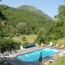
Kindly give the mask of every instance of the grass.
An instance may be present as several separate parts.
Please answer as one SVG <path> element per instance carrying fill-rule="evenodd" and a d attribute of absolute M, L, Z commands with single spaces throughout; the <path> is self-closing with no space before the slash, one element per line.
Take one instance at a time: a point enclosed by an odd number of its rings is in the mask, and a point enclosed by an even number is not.
<path fill-rule="evenodd" d="M 61 44 L 59 45 L 64 44 L 65 46 L 65 38 L 61 38 L 63 39 L 58 39 L 57 43 Z"/>
<path fill-rule="evenodd" d="M 53 42 L 53 45 L 56 45 L 57 43 L 61 46 L 63 43 L 65 46 L 65 38 L 61 38 L 61 39 L 51 41 Z"/>
<path fill-rule="evenodd" d="M 14 37 L 13 36 L 13 40 L 18 42 L 23 43 L 24 41 L 23 42 L 22 37 L 25 36 L 27 41 L 30 43 L 33 43 L 36 38 L 37 38 L 37 35 L 21 35 L 23 36 Z"/>
<path fill-rule="evenodd" d="M 58 58 L 53 65 L 65 65 L 65 60 L 64 62 L 65 58 L 65 57 L 60 57 L 62 58 Z"/>
<path fill-rule="evenodd" d="M 65 57 L 59 57 L 61 58 L 57 58 L 53 64 L 47 64 L 50 65 L 65 65 L 65 60 L 64 62 L 65 58 Z M 43 65 L 45 64 L 40 64 Z"/>
<path fill-rule="evenodd" d="M 27 41 L 30 43 L 33 43 L 34 41 L 37 37 L 37 35 L 21 35 L 23 36 L 14 37 L 13 36 L 14 41 L 16 41 L 21 43 L 25 42 L 22 40 L 22 37 L 25 36 Z M 61 38 L 61 39 L 51 41 L 53 42 L 53 46 L 54 45 L 58 43 L 60 45 L 64 44 L 65 46 L 65 38 Z"/>

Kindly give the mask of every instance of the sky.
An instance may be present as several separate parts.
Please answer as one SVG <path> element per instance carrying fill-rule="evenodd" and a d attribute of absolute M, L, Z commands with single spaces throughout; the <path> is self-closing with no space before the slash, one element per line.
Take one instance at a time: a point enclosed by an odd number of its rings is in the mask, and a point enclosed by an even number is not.
<path fill-rule="evenodd" d="M 37 8 L 38 9 L 39 9 L 51 17 L 54 18 L 55 15 L 58 14 L 58 7 L 61 5 L 65 5 L 65 0 L 2 0 L 1 2 L 0 0 L 0 4 L 8 5 L 8 6 L 16 8 L 17 7 L 24 5 L 31 5 Z"/>

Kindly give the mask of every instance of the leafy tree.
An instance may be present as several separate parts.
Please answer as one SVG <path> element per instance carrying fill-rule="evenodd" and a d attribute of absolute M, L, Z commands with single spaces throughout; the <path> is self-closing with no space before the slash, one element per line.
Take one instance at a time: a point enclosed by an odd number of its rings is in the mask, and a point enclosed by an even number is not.
<path fill-rule="evenodd" d="M 39 35 L 43 35 L 45 31 L 44 28 L 40 28 L 38 32 Z"/>
<path fill-rule="evenodd" d="M 58 14 L 54 17 L 58 20 L 62 20 L 63 21 L 64 20 L 65 22 L 65 5 L 60 5 L 58 9 Z"/>
<path fill-rule="evenodd" d="M 64 25 L 65 21 L 65 5 L 60 5 L 58 9 L 58 14 L 55 16 L 56 20 L 54 25 L 53 34 L 52 32 L 51 36 L 53 39 L 58 39 L 64 37 L 65 35 L 64 27 L 65 27 Z"/>
<path fill-rule="evenodd" d="M 27 24 L 25 23 L 18 23 L 16 26 L 17 29 L 19 33 L 26 34 L 28 29 L 27 28 Z"/>
<path fill-rule="evenodd" d="M 62 37 L 63 31 L 62 32 L 63 26 L 63 22 L 61 21 L 55 21 L 54 27 L 53 31 L 51 35 L 52 39 L 58 39 Z"/>
<path fill-rule="evenodd" d="M 43 35 L 38 35 L 36 39 L 35 38 L 35 42 L 39 44 L 39 46 L 42 42 L 45 43 L 45 39 L 44 39 Z"/>
<path fill-rule="evenodd" d="M 1 11 L 0 12 L 0 19 L 6 19 L 4 15 L 3 15 Z"/>
<path fill-rule="evenodd" d="M 0 8 L 0 20 L 7 20 L 7 17 L 3 14 L 2 9 L 4 8 Z"/>

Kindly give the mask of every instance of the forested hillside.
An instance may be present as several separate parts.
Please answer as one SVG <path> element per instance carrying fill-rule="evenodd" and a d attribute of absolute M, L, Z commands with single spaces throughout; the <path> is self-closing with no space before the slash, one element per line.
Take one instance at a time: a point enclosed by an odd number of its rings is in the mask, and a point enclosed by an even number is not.
<path fill-rule="evenodd" d="M 28 8 L 28 10 L 22 10 L 25 9 L 29 6 L 26 6 L 22 8 L 24 9 L 20 9 L 23 7 L 22 6 L 18 8 L 14 8 L 4 5 L 0 5 L 0 35 L 2 38 L 5 37 L 13 36 L 11 37 L 16 36 L 23 35 L 27 34 L 25 35 L 32 34 L 37 34 L 35 35 L 42 34 L 47 42 L 47 40 L 49 40 L 54 39 L 52 40 L 57 40 L 57 39 L 65 37 L 65 5 L 63 5 L 59 6 L 58 10 L 58 14 L 56 15 L 55 16 L 56 20 L 55 21 L 51 18 L 48 17 L 50 16 L 45 16 L 44 13 L 42 14 L 39 13 L 36 8 L 30 6 L 28 7 L 31 7 L 31 12 Z M 42 13 L 41 10 L 40 12 Z"/>
<path fill-rule="evenodd" d="M 45 12 L 44 14 L 42 11 L 38 10 L 34 7 L 28 6 L 24 6 L 22 10 L 22 6 L 17 8 L 13 8 L 5 5 L 0 5 L 0 38 L 2 39 L 6 37 L 10 37 L 11 38 L 15 36 L 16 38 L 16 36 L 25 35 L 31 35 L 29 34 L 33 35 L 32 34 L 38 35 L 37 39 L 39 40 L 39 43 L 41 39 L 39 35 L 41 34 L 41 36 L 42 34 L 45 42 L 52 40 L 57 40 L 65 37 L 65 5 L 60 5 L 58 9 L 58 13 L 59 14 L 55 15 L 56 20 L 54 20 L 51 18 L 48 17 L 50 16 L 45 16 Z M 26 9 L 27 7 L 31 7 L 31 11 L 28 9 L 27 11 Z M 40 14 L 41 12 L 43 14 Z M 25 10 L 23 10 L 24 8 Z M 38 12 L 40 11 L 40 13 Z"/>
<path fill-rule="evenodd" d="M 49 20 L 53 20 L 53 18 L 52 18 L 45 13 L 35 7 L 34 7 L 30 5 L 21 5 L 23 6 L 19 6 L 18 9 L 22 10 L 35 12 L 39 14 L 44 16 L 45 17 Z"/>
<path fill-rule="evenodd" d="M 47 31 L 48 34 L 48 31 L 50 28 L 53 24 L 53 19 L 51 18 L 48 17 L 50 16 L 41 15 L 37 12 L 34 12 L 35 10 L 33 11 L 28 11 L 16 8 L 14 8 L 4 5 L 0 5 L 0 9 L 1 13 L 5 16 L 6 20 L 3 18 L 3 20 L 0 16 L 0 23 L 2 22 L 4 24 L 3 29 L 4 30 L 0 32 L 3 32 L 5 36 L 9 36 L 15 34 L 13 35 L 26 34 L 38 34 L 38 32 L 40 29 L 44 29 L 43 30 L 45 33 Z M 31 9 L 33 9 L 32 6 Z M 51 23 L 52 25 L 50 25 Z M 37 11 L 37 8 L 36 10 Z M 44 13 L 43 12 L 43 14 L 44 14 Z M 0 26 L 1 26 L 2 25 L 0 25 Z"/>

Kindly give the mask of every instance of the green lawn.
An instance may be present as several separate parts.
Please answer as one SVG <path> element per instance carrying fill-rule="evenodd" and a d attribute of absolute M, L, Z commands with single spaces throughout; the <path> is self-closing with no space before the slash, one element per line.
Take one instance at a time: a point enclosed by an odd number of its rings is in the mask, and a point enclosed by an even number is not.
<path fill-rule="evenodd" d="M 60 45 L 64 44 L 65 46 L 65 38 L 63 38 L 56 40 L 52 41 L 54 46 L 56 44 L 58 43 Z"/>
<path fill-rule="evenodd" d="M 37 35 L 21 35 L 23 36 L 14 37 L 13 36 L 14 41 L 16 41 L 21 43 L 25 42 L 22 40 L 22 37 L 25 36 L 27 41 L 30 43 L 33 43 L 34 41 L 37 37 Z M 65 46 L 65 38 L 60 39 L 51 41 L 53 42 L 53 45 L 57 44 L 57 43 L 61 45 L 64 44 Z M 49 42 L 48 41 L 48 43 L 49 43 Z"/>
<path fill-rule="evenodd" d="M 57 59 L 53 65 L 65 65 L 65 60 L 64 62 L 65 58 L 65 57 L 61 57 Z"/>
<path fill-rule="evenodd" d="M 37 35 L 23 35 L 27 38 L 26 39 L 29 43 L 33 43 L 34 41 L 37 37 Z M 23 34 L 22 36 L 14 37 L 13 36 L 13 40 L 19 42 L 23 43 L 25 41 L 22 40 Z"/>

